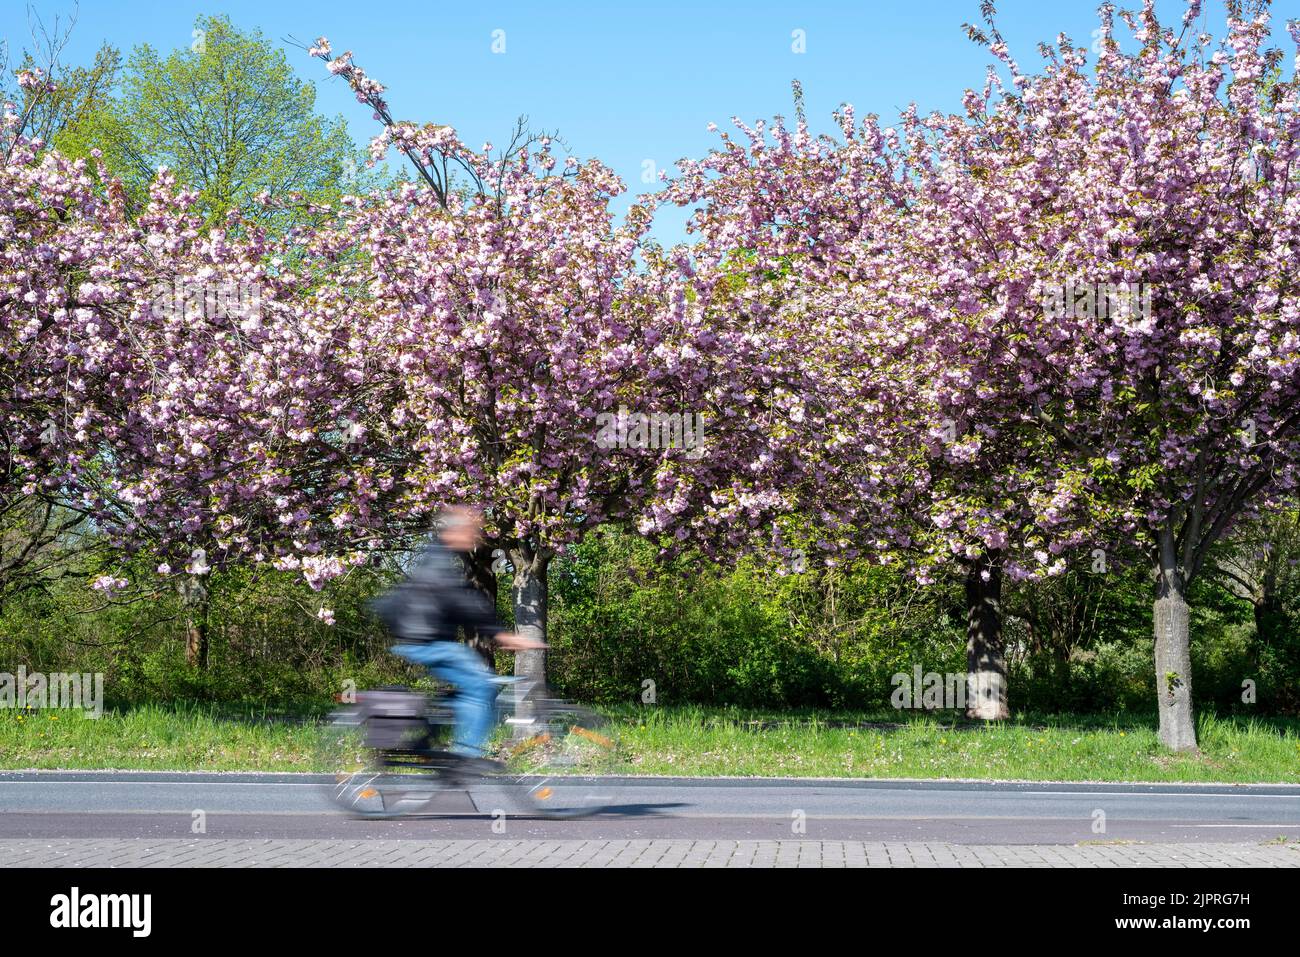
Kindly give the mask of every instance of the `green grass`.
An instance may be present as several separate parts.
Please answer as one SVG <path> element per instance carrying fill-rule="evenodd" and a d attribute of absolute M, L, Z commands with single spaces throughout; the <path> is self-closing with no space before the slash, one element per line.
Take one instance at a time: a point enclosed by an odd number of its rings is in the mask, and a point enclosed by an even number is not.
<path fill-rule="evenodd" d="M 1199 755 L 1167 753 L 1158 743 L 1155 716 L 1025 716 L 1009 722 L 982 725 L 923 716 L 875 716 L 876 723 L 854 728 L 842 726 L 854 719 L 839 715 L 797 719 L 695 708 L 643 710 L 638 721 L 625 723 L 621 742 L 630 755 L 631 770 L 640 774 L 844 777 L 890 777 L 1098 781 L 1300 782 L 1300 722 L 1286 719 L 1219 718 L 1205 713 L 1199 721 Z"/>
<path fill-rule="evenodd" d="M 1158 746 L 1154 716 L 1027 715 L 1012 721 L 985 726 L 924 715 L 830 713 L 805 711 L 782 713 L 703 707 L 626 708 L 614 712 L 626 774 L 827 777 L 901 777 L 1093 781 L 1272 782 L 1300 783 L 1300 720 L 1200 716 L 1201 753 L 1173 755 Z M 0 768 L 295 771 L 315 771 L 319 728 L 310 721 L 288 721 L 212 708 L 152 706 L 107 712 L 96 721 L 74 712 L 0 712 Z"/>
<path fill-rule="evenodd" d="M 223 771 L 313 771 L 319 730 L 311 721 L 290 722 L 266 719 L 254 713 L 202 707 L 143 706 L 124 711 L 107 711 L 96 720 L 74 711 L 0 711 L 0 768 L 178 770 Z"/>

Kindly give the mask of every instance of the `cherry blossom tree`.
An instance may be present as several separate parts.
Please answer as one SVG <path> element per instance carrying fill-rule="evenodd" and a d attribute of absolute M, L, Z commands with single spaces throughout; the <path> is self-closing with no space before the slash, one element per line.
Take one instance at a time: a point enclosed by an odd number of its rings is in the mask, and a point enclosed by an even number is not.
<path fill-rule="evenodd" d="M 487 514 L 485 555 L 499 552 L 511 565 L 516 629 L 545 638 L 547 569 L 554 555 L 603 522 L 629 522 L 653 493 L 656 464 L 691 454 L 684 445 L 626 443 L 603 448 L 599 418 L 627 408 L 638 414 L 690 411 L 698 401 L 699 385 L 689 374 L 690 343 L 676 336 L 676 312 L 659 273 L 637 269 L 650 211 L 638 204 L 618 223 L 608 204 L 624 187 L 600 162 L 557 157 L 553 138 L 517 130 L 504 151 L 468 149 L 450 127 L 397 122 L 389 113 L 381 85 L 322 38 L 309 50 L 349 84 L 384 127 L 370 149 L 376 161 L 394 147 L 412 160 L 419 180 L 386 193 L 350 199 L 339 217 L 316 234 L 313 249 L 336 264 L 316 309 L 353 317 L 359 368 L 351 415 L 357 442 L 351 449 L 356 501 L 334 517 L 341 524 L 384 528 L 386 534 L 425 530 L 440 507 L 473 504 Z M 518 674 L 541 674 L 543 653 L 525 651 L 515 659 Z M 391 489 L 383 514 L 377 516 L 362 494 L 375 485 Z"/>
<path fill-rule="evenodd" d="M 96 289 L 110 274 L 122 234 L 110 226 L 115 199 L 97 194 L 87 164 L 42 151 L 42 140 L 30 136 L 30 121 L 37 107 L 51 95 L 51 83 L 41 70 L 27 69 L 16 74 L 24 104 L 6 103 L 0 134 L 0 372 L 0 516 L 5 528 L 0 555 L 0 592 L 42 580 L 44 573 L 55 571 L 45 559 L 60 555 L 84 526 L 84 514 L 63 507 L 60 489 L 64 479 L 92 454 L 93 444 L 85 426 L 85 410 L 94 390 L 84 370 L 99 361 L 103 353 L 69 334 L 70 323 L 96 330 Z"/>
<path fill-rule="evenodd" d="M 844 142 L 811 137 L 801 115 L 796 128 L 738 125 L 747 145 L 730 140 L 702 163 L 687 163 L 668 195 L 677 202 L 703 204 L 693 223 L 701 237 L 692 251 L 699 264 L 695 300 L 714 322 L 743 322 L 749 334 L 780 343 L 767 367 L 768 393 L 780 397 L 772 427 L 755 430 L 752 417 L 722 444 L 751 461 L 733 470 L 758 487 L 732 499 L 759 504 L 771 518 L 793 508 L 816 520 L 822 549 L 844 559 L 863 554 L 906 565 L 925 583 L 955 567 L 965 577 L 969 611 L 968 653 L 975 717 L 1008 716 L 999 615 L 1003 574 L 1019 579 L 1056 573 L 1065 566 L 1060 554 L 1081 541 L 1081 511 L 1070 488 L 1079 482 L 1049 454 L 1016 369 L 986 357 L 1002 355 L 1008 311 L 1042 311 L 1038 301 L 1008 293 L 1007 272 L 1025 254 L 1025 237 L 1002 226 L 1027 206 L 1019 187 L 985 170 L 978 183 L 957 184 L 978 132 L 962 116 L 919 118 L 913 109 L 902 117 L 903 135 L 869 117 L 859 127 L 847 106 L 838 116 Z M 719 514 L 717 477 L 695 469 L 689 479 L 707 507 L 685 516 L 700 535 Z"/>
<path fill-rule="evenodd" d="M 329 441 L 339 432 L 336 413 L 346 388 L 346 351 L 334 346 L 351 338 L 347 317 L 326 318 L 303 306 L 324 271 L 298 254 L 295 243 L 269 244 L 258 229 L 200 229 L 192 192 L 178 191 L 166 170 L 155 181 L 149 205 L 137 219 L 129 218 L 121 185 L 83 159 L 74 163 L 23 135 L 23 116 L 10 110 L 0 218 L 4 241 L 0 353 L 3 357 L 7 503 L 23 496 L 42 496 L 73 515 L 90 519 L 99 536 L 127 555 L 146 547 L 159 558 L 159 572 L 176 576 L 191 607 L 189 652 L 196 664 L 206 658 L 204 575 L 243 559 L 293 565 L 317 583 L 345 567 L 328 515 L 334 509 L 328 470 L 337 457 Z M 96 584 L 110 594 L 128 586 L 127 578 L 109 573 Z M 21 82 L 45 82 L 29 74 Z"/>
<path fill-rule="evenodd" d="M 1191 2 L 1178 29 L 1162 25 L 1149 2 L 1139 16 L 1121 14 L 1140 49 L 1127 55 L 1114 40 L 1112 8 L 1103 6 L 1100 56 L 1089 70 L 1085 52 L 1061 37 L 1042 78 L 1017 78 L 1020 136 L 1031 159 L 1022 171 L 1060 210 L 1043 275 L 1079 279 L 1086 293 L 1044 310 L 1040 323 L 1025 330 L 1026 348 L 1041 356 L 1049 401 L 1038 415 L 1058 450 L 1086 470 L 1094 508 L 1108 520 L 1112 545 L 1130 538 L 1143 549 L 1155 573 L 1155 663 L 1161 742 L 1173 749 L 1194 749 L 1187 587 L 1204 570 L 1209 552 L 1244 516 L 1295 487 L 1300 419 L 1299 298 L 1292 270 L 1300 221 L 1296 161 L 1300 145 L 1300 85 L 1281 78 L 1282 51 L 1267 48 L 1270 15 L 1267 3 L 1230 3 L 1223 40 L 1193 32 L 1201 4 Z M 1114 288 L 1142 287 L 1141 307 L 1112 308 Z M 1289 27 L 1300 59 L 1300 28 Z"/>
<path fill-rule="evenodd" d="M 808 390 L 816 415 L 801 407 L 786 425 L 799 439 L 785 446 L 753 432 L 755 455 L 797 465 L 778 484 L 823 522 L 830 545 L 864 547 L 886 560 L 901 556 L 925 578 L 953 560 L 966 569 L 970 671 L 1002 673 L 998 608 L 1001 579 L 1057 573 L 1080 546 L 1099 565 L 1136 543 L 1156 573 L 1155 632 L 1162 742 L 1173 748 L 1193 747 L 1186 591 L 1213 543 L 1256 505 L 1293 488 L 1296 417 L 1292 288 L 1285 265 L 1294 238 L 1296 85 L 1279 77 L 1280 51 L 1266 51 L 1268 7 L 1232 5 L 1222 50 L 1207 36 L 1189 37 L 1200 6 L 1192 3 L 1179 31 L 1163 28 L 1149 3 L 1139 17 L 1124 15 L 1141 49 L 1125 55 L 1113 37 L 1113 9 L 1102 7 L 1101 56 L 1090 71 L 1086 52 L 1059 36 L 1040 76 L 1027 75 L 1011 57 L 985 4 L 986 29 L 970 30 L 1000 61 L 981 92 L 967 91 L 964 115 L 923 117 L 909 109 L 892 130 L 871 119 L 855 132 L 850 111 L 842 111 L 843 144 L 812 140 L 804 128 L 742 129 L 748 146 L 731 143 L 683 171 L 674 199 L 701 204 L 697 253 L 711 277 L 697 285 L 728 291 L 718 304 L 750 312 L 755 326 L 797 316 L 791 367 L 817 370 Z M 1004 690 L 984 715 L 1005 715 Z"/>

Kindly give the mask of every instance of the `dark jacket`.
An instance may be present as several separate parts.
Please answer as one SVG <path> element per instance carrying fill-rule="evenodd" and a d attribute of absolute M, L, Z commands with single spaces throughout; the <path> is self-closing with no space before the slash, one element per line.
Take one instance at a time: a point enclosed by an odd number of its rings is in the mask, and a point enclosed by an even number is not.
<path fill-rule="evenodd" d="M 469 584 L 457 554 L 436 540 L 419 552 L 404 582 L 375 603 L 375 610 L 396 638 L 403 642 L 456 641 L 458 628 L 464 628 L 467 636 L 475 634 L 490 636 L 505 630 L 488 598 Z"/>

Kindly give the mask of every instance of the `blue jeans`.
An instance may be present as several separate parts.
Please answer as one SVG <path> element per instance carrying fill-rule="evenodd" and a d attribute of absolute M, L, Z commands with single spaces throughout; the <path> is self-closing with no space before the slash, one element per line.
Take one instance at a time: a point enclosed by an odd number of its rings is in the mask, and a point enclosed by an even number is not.
<path fill-rule="evenodd" d="M 410 661 L 425 666 L 433 677 L 453 684 L 457 692 L 451 699 L 456 725 L 456 735 L 451 750 L 456 753 L 473 757 L 482 757 L 494 723 L 494 707 L 497 689 L 491 680 L 493 675 L 476 651 L 458 642 L 441 640 L 420 644 L 407 643 L 393 646 L 390 651 Z"/>

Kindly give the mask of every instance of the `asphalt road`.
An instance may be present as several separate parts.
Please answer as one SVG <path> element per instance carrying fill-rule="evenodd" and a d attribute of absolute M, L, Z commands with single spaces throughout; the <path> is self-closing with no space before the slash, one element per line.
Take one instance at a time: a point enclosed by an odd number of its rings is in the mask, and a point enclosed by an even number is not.
<path fill-rule="evenodd" d="M 493 839 L 494 812 L 505 810 L 511 838 L 608 840 L 663 839 L 922 841 L 988 845 L 1065 844 L 1094 841 L 1197 842 L 1260 842 L 1283 836 L 1300 840 L 1300 787 L 1275 785 L 1159 785 L 924 781 L 655 778 L 603 779 L 599 784 L 610 805 L 606 813 L 576 821 L 549 821 L 515 814 L 510 801 L 491 789 L 443 793 L 421 817 L 392 821 L 355 821 L 334 810 L 324 795 L 324 777 L 308 775 L 129 772 L 0 772 L 0 839 L 191 838 L 198 810 L 209 837 L 271 839 L 282 838 Z M 1105 831 L 1096 828 L 1103 812 Z"/>

